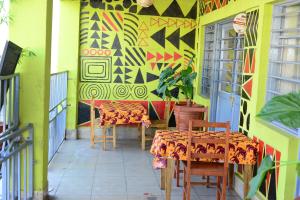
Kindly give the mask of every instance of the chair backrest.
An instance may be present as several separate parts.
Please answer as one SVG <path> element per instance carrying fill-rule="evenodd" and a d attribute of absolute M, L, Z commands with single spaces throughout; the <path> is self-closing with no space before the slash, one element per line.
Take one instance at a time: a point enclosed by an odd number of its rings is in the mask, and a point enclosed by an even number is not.
<path fill-rule="evenodd" d="M 187 152 L 187 157 L 188 165 L 190 165 L 192 158 L 197 159 L 197 158 L 202 159 L 207 159 L 211 160 L 218 159 L 224 160 L 224 167 L 228 169 L 228 162 L 229 142 L 230 126 L 230 122 L 223 123 L 217 122 L 209 122 L 205 120 L 190 120 L 189 123 L 188 143 Z M 208 131 L 210 127 L 211 128 L 216 128 L 219 130 L 215 132 L 220 132 L 219 129 L 224 129 L 224 137 L 220 138 L 213 137 L 209 138 L 198 137 L 193 134 L 193 129 L 195 128 L 201 128 L 205 131 Z M 216 149 L 219 144 L 225 147 L 214 150 L 216 151 L 213 153 L 208 153 L 206 152 L 207 148 L 207 145 L 214 146 L 215 146 Z M 193 144 L 204 144 L 203 150 L 200 149 L 192 153 L 191 151 L 192 145 Z"/>

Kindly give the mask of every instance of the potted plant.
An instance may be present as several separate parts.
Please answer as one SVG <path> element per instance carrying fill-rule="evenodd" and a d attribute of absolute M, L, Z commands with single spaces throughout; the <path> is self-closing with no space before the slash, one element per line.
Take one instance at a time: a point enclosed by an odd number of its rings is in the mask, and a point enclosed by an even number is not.
<path fill-rule="evenodd" d="M 279 122 L 284 125 L 290 128 L 296 129 L 300 129 L 300 92 L 296 93 L 288 93 L 290 94 L 276 96 L 269 101 L 260 111 L 257 116 L 260 118 L 270 122 Z M 300 160 L 294 161 L 283 161 L 277 162 L 273 161 L 272 157 L 268 155 L 262 161 L 257 171 L 257 175 L 250 180 L 250 189 L 247 195 L 247 199 L 251 199 L 256 193 L 265 178 L 266 174 L 270 172 L 276 168 L 283 166 L 292 165 L 296 165 L 297 174 L 300 176 Z"/>
<path fill-rule="evenodd" d="M 193 94 L 194 91 L 193 82 L 196 79 L 197 73 L 193 71 L 192 65 L 193 61 L 192 57 L 186 68 L 179 71 L 178 70 L 180 66 L 173 68 L 169 67 L 162 71 L 159 78 L 159 84 L 157 90 L 158 94 L 160 94 L 163 99 L 171 99 L 172 97 L 170 90 L 174 88 L 174 87 L 178 87 L 186 99 L 186 103 L 182 104 L 178 102 L 175 106 L 174 111 L 176 121 L 176 125 L 177 129 L 182 130 L 188 130 L 188 121 L 191 119 L 199 119 L 203 116 L 198 113 L 203 111 L 202 106 L 196 104 L 192 104 Z"/>

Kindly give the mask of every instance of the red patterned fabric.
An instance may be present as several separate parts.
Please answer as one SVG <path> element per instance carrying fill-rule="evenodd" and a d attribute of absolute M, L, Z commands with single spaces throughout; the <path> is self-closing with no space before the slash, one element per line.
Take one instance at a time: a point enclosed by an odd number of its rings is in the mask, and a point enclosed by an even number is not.
<path fill-rule="evenodd" d="M 187 149 L 188 131 L 179 131 L 157 130 L 151 148 L 150 152 L 154 155 L 153 168 L 166 168 L 166 158 L 172 158 L 178 160 L 186 160 L 187 158 L 186 153 Z M 254 165 L 257 159 L 258 143 L 254 141 L 246 136 L 240 133 L 230 133 L 229 150 L 229 162 L 239 164 L 247 164 Z M 225 153 L 224 144 L 217 145 L 206 143 L 192 144 L 192 153 L 196 151 L 200 153 Z M 202 138 L 214 138 L 225 139 L 225 133 L 221 131 L 219 132 L 194 132 L 194 136 Z M 214 160 L 213 162 L 221 162 L 221 161 Z M 200 160 L 203 161 L 209 161 L 207 160 Z M 210 159 L 209 162 L 212 162 Z"/>
<path fill-rule="evenodd" d="M 101 126 L 108 125 L 115 125 L 134 124 L 141 123 L 145 126 L 149 126 L 150 122 L 151 123 L 147 114 L 147 110 L 144 106 L 139 103 L 132 103 L 117 102 L 113 101 L 111 102 L 105 102 L 100 105 L 100 124 Z"/>

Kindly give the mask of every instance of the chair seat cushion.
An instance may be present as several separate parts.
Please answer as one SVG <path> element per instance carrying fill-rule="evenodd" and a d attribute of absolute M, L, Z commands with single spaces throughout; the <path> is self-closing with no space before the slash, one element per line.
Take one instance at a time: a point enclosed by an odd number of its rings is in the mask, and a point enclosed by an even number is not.
<path fill-rule="evenodd" d="M 212 176 L 223 176 L 224 172 L 224 164 L 222 163 L 204 162 L 201 162 L 193 161 L 191 163 L 191 174 L 197 175 Z M 187 161 L 183 161 L 184 167 L 187 168 Z"/>

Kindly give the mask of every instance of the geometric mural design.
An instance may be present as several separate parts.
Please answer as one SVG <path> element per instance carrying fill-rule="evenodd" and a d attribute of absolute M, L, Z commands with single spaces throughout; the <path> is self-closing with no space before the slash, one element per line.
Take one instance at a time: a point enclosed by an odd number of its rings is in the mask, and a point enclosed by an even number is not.
<path fill-rule="evenodd" d="M 267 174 L 265 179 L 261 185 L 261 186 L 259 190 L 266 198 L 267 199 L 274 200 L 272 199 L 276 200 L 277 195 L 276 195 L 278 188 L 278 180 L 280 172 L 280 168 L 278 167 L 270 173 Z M 259 143 L 259 147 L 258 152 L 259 152 L 258 157 L 258 161 L 256 165 L 254 167 L 253 173 L 254 177 L 257 173 L 257 169 L 261 162 L 263 158 L 267 155 L 271 155 L 273 159 L 273 161 L 280 162 L 281 158 L 281 152 L 275 149 L 270 145 L 269 144 L 265 144 L 263 141 L 258 138 L 254 136 L 253 139 Z"/>
<path fill-rule="evenodd" d="M 258 10 L 254 10 L 247 13 L 247 26 L 245 34 L 244 41 L 245 46 L 244 47 L 242 76 L 241 93 L 240 116 L 239 131 L 247 135 L 248 135 L 250 127 L 251 121 L 250 122 L 251 116 L 249 112 L 249 106 L 251 101 L 253 85 L 253 76 L 255 72 L 256 68 L 256 45 L 256 41 L 257 35 L 258 17 Z"/>
<path fill-rule="evenodd" d="M 246 29 L 245 46 L 256 46 L 257 38 L 258 21 L 259 15 L 259 11 L 257 10 L 253 10 L 255 11 L 248 12 L 247 15 L 247 27 L 250 27 Z"/>
<path fill-rule="evenodd" d="M 209 13 L 213 11 L 221 8 L 225 6 L 231 1 L 234 1 L 232 0 L 200 0 L 200 14 L 203 15 Z"/>
<path fill-rule="evenodd" d="M 111 57 L 81 57 L 81 71 L 80 76 L 81 74 L 80 81 L 83 82 L 88 82 L 107 83 L 111 83 L 112 79 L 112 61 Z"/>
<path fill-rule="evenodd" d="M 103 1 L 93 0 L 81 0 L 80 35 L 80 54 L 81 58 L 79 91 L 79 102 L 86 104 L 92 97 L 99 101 L 109 100 L 142 101 L 147 101 L 147 108 L 149 103 L 156 101 L 153 105 L 156 111 L 163 102 L 161 97 L 156 92 L 160 72 L 167 67 L 186 66 L 186 55 L 196 55 L 195 50 L 195 40 L 197 24 L 196 19 L 198 15 L 197 11 L 200 1 L 192 0 L 185 2 L 181 0 L 157 1 L 151 6 L 147 8 L 143 8 L 137 5 L 136 0 L 107 0 Z M 179 88 L 173 88 L 170 94 L 174 97 L 179 97 Z M 172 114 L 170 124 L 174 125 L 175 118 Z M 87 123 L 83 123 L 79 119 L 79 125 L 87 125 Z M 86 106 L 81 105 L 85 108 L 82 112 L 86 112 Z M 191 51 L 188 53 L 184 50 Z M 78 115 L 81 116 L 80 110 Z M 177 13 L 175 17 L 173 13 Z"/>

